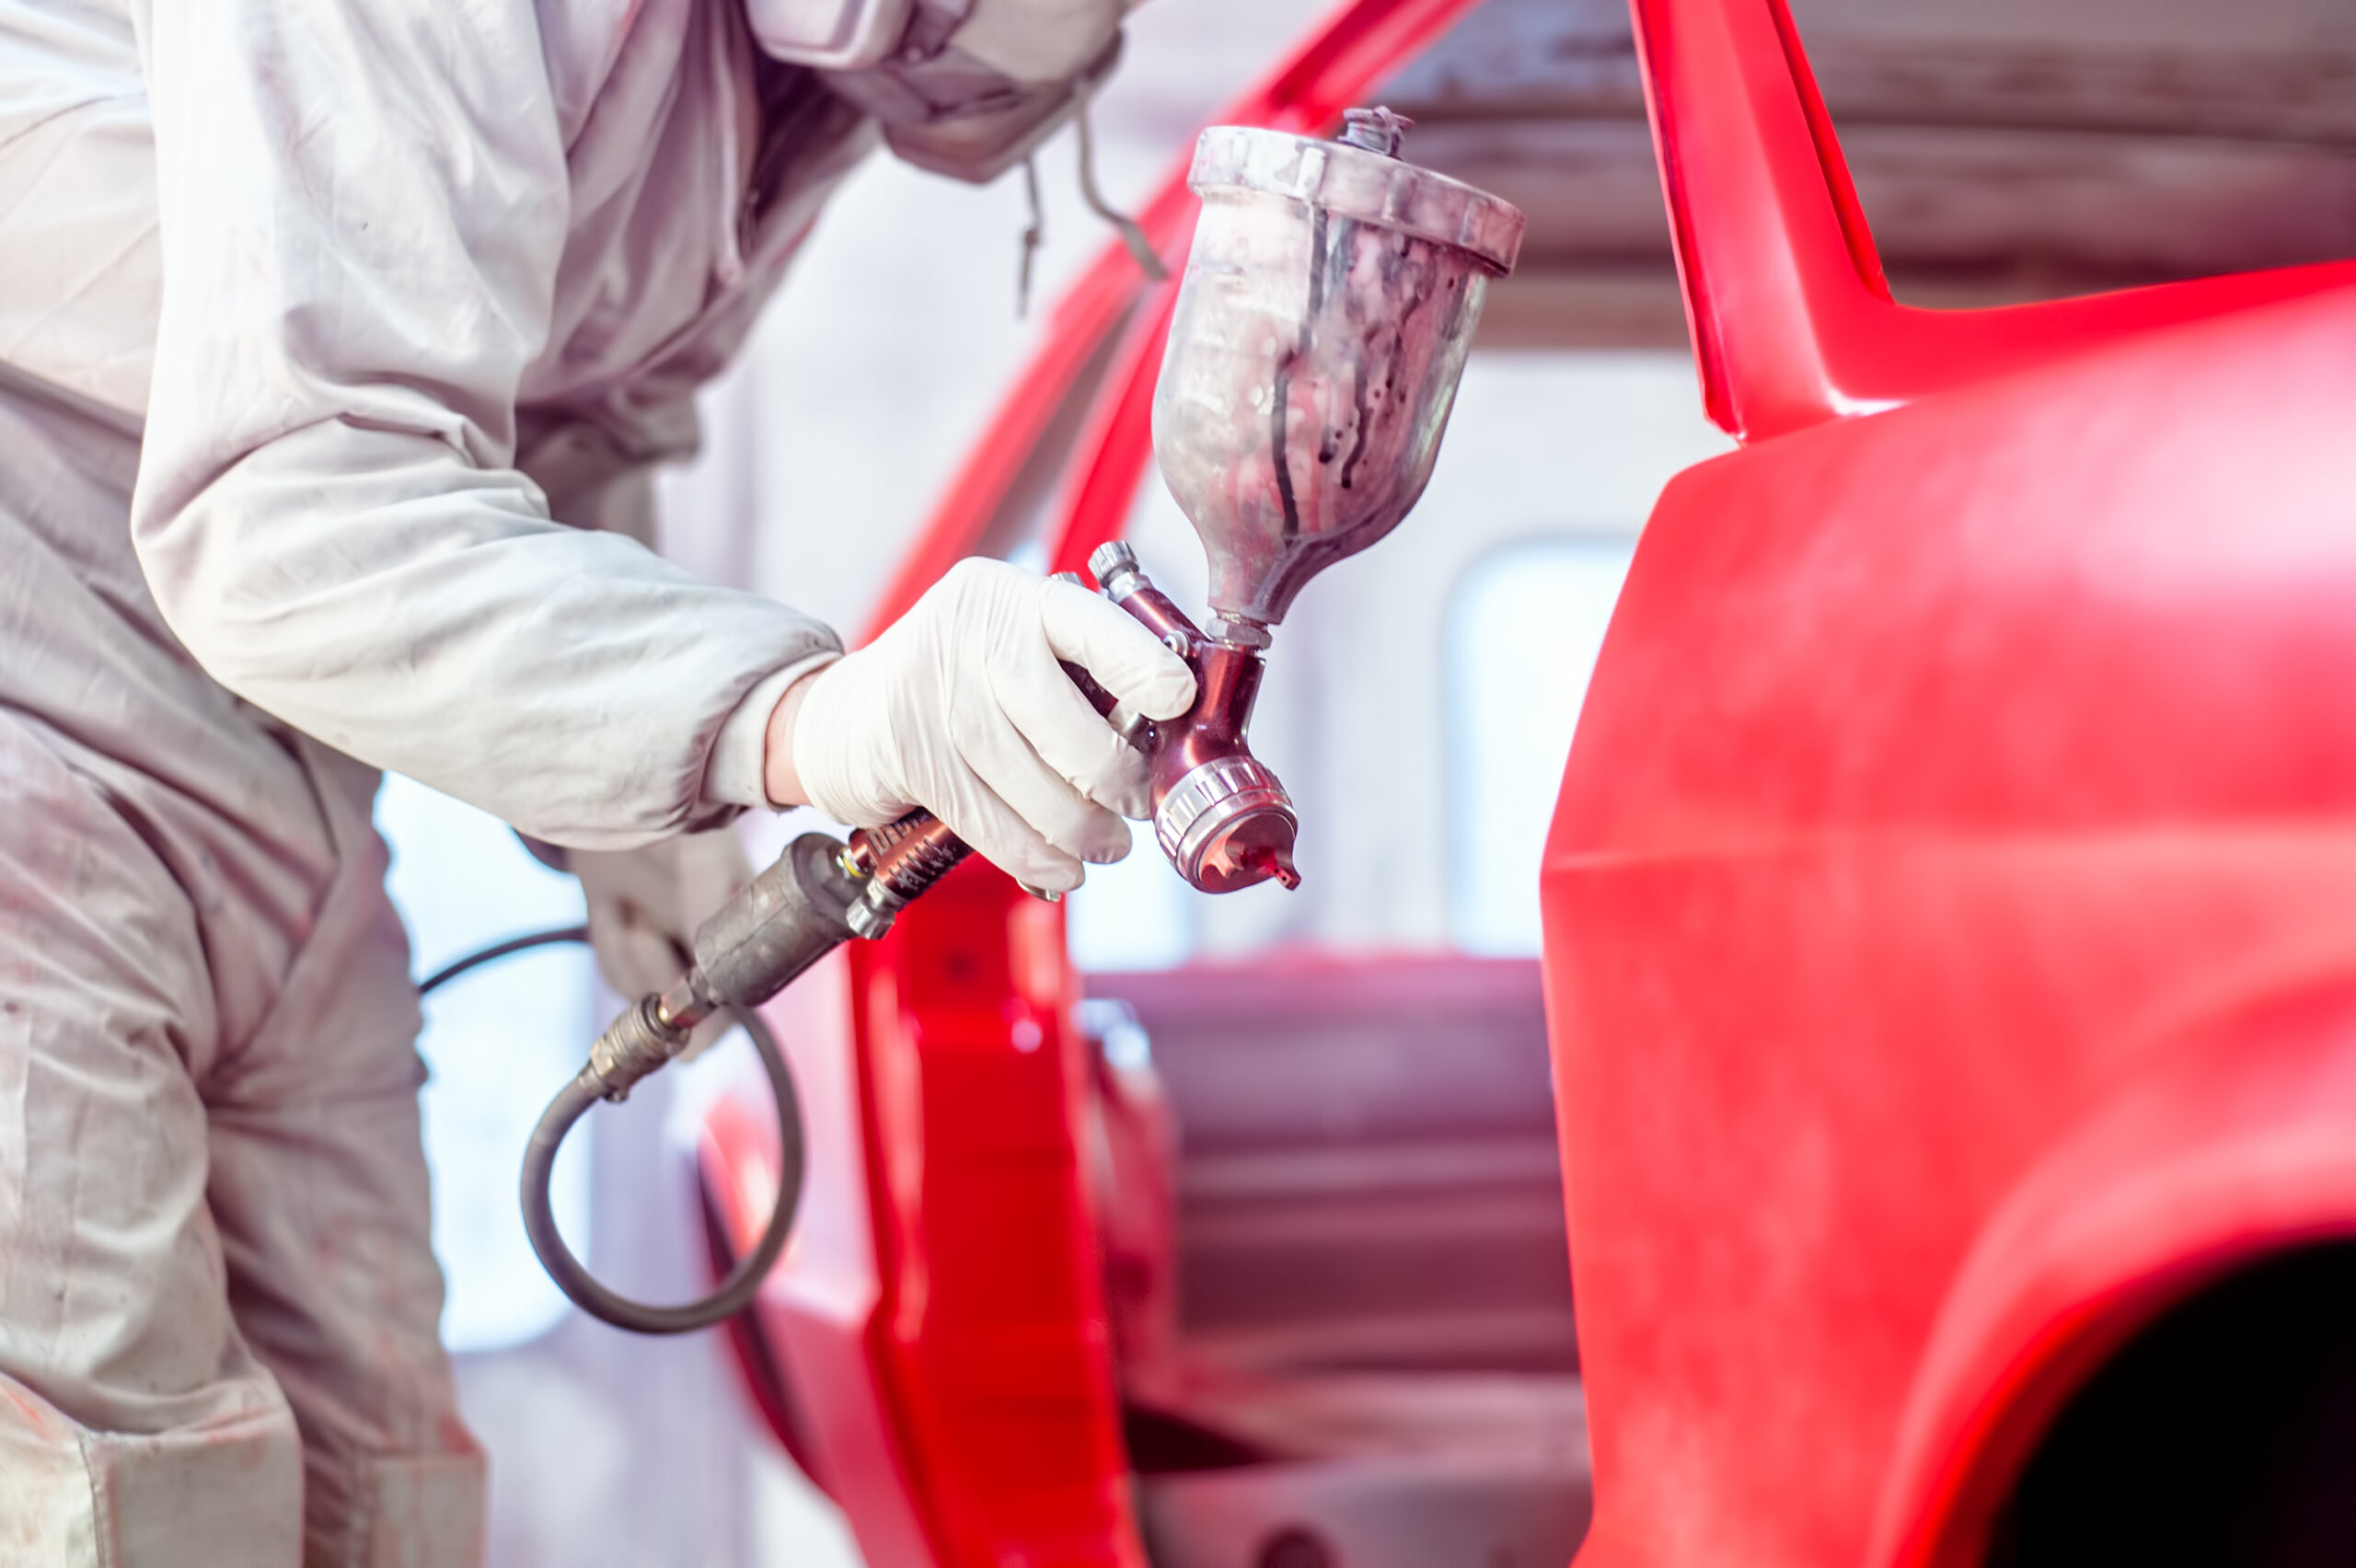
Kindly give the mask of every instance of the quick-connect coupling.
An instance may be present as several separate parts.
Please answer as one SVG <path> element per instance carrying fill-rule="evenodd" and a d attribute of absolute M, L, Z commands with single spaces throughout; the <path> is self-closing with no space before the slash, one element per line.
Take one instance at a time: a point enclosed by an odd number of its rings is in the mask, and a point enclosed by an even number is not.
<path fill-rule="evenodd" d="M 663 1018 L 659 997 L 651 994 L 625 1009 L 593 1045 L 583 1078 L 593 1081 L 602 1097 L 616 1103 L 626 1099 L 631 1088 L 685 1050 L 691 1037 L 690 1031 L 669 1023 Z"/>

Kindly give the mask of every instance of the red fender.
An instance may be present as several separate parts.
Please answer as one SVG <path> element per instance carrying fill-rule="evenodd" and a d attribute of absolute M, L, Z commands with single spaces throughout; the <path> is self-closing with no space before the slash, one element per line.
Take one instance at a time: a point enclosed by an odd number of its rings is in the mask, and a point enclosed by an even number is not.
<path fill-rule="evenodd" d="M 2154 1047 L 2150 1065 L 2048 1149 L 1988 1217 L 1945 1297 L 1903 1418 L 1869 1563 L 1930 1568 L 1979 1568 L 1994 1513 L 2051 1417 L 2110 1352 L 2163 1309 L 2235 1266 L 2293 1244 L 2356 1232 L 2356 945 L 2336 956 L 2346 974 L 2334 985 L 2240 1009 L 2185 1039 Z"/>

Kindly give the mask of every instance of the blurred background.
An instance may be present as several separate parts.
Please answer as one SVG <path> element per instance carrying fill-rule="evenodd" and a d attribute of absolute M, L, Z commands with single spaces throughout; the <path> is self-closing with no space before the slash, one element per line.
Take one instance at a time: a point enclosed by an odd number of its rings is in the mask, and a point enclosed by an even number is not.
<path fill-rule="evenodd" d="M 1407 156 L 1507 195 L 1532 218 L 1523 273 L 1496 292 L 1427 498 L 1392 541 L 1321 578 L 1282 630 L 1253 737 L 1300 805 L 1302 890 L 1201 898 L 1145 847 L 1069 901 L 1074 958 L 1147 1018 L 1197 1161 L 1182 1182 L 1191 1315 L 1211 1326 L 1224 1278 L 1254 1280 L 1300 1238 L 1261 1228 L 1257 1264 L 1219 1240 L 1222 1206 L 1294 1181 L 1268 1148 L 1366 1134 L 1370 1122 L 1241 1133 L 1218 1045 L 1150 977 L 1185 965 L 1243 966 L 1283 954 L 1485 959 L 1482 996 L 1502 998 L 1494 1075 L 1525 1103 L 1508 1131 L 1536 1163 L 1475 1179 L 1453 1143 L 1401 1123 L 1383 1136 L 1422 1144 L 1430 1191 L 1519 1192 L 1543 1286 L 1512 1309 L 1543 1320 L 1516 1353 L 1572 1367 L 1536 992 L 1538 854 L 1587 679 L 1646 513 L 1670 476 L 1728 447 L 1700 412 L 1623 6 L 1597 0 L 1491 0 L 1383 95 L 1419 121 Z M 2339 0 L 1793 1 L 1900 298 L 1930 306 L 2043 297 L 2356 251 L 2356 14 Z M 581 1320 L 542 1277 L 515 1220 L 514 1163 L 538 1108 L 611 1009 L 584 951 L 554 949 L 468 977 L 428 1008 L 428 1128 L 454 1348 L 469 1417 L 492 1454 L 492 1564 L 853 1564 L 842 1522 L 784 1458 L 746 1402 L 718 1337 L 640 1341 Z M 976 190 L 875 157 L 841 190 L 734 370 L 705 398 L 703 456 L 664 478 L 664 551 L 706 575 L 809 608 L 852 634 L 1037 336 L 1062 286 L 1109 238 L 1080 202 L 1068 131 L 1038 160 L 1046 225 L 1027 319 L 1016 312 L 1025 198 L 1019 176 Z M 718 1054 L 600 1116 L 560 1167 L 560 1212 L 601 1274 L 629 1290 L 677 1297 L 703 1278 L 687 1151 L 700 1110 L 739 1068 Z M 1194 131 L 1329 9 L 1310 0 L 1156 0 L 1132 17 L 1126 63 L 1093 110 L 1100 179 L 1116 204 L 1139 203 L 1188 149 Z M 579 918 L 578 891 L 528 859 L 499 824 L 397 778 L 379 807 L 422 974 L 491 939 Z M 1149 479 L 1130 529 L 1147 568 L 1187 606 L 1201 604 L 1204 569 L 1192 531 Z M 761 820 L 744 824 L 757 864 L 800 824 Z M 1303 1062 L 1346 1062 L 1374 1047 L 1325 1038 Z M 1445 1204 L 1428 1212 L 1435 1231 L 1461 1225 Z"/>

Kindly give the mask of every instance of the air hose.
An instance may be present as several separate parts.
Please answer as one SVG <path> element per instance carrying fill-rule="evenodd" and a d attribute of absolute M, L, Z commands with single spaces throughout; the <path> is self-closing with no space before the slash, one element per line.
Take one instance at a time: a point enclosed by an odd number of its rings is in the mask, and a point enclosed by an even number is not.
<path fill-rule="evenodd" d="M 586 926 L 574 926 L 540 931 L 504 940 L 467 955 L 439 970 L 418 985 L 419 995 L 429 995 L 441 986 L 482 965 L 532 949 L 563 943 L 586 943 L 590 939 Z"/>
<path fill-rule="evenodd" d="M 918 811 L 885 826 L 856 830 L 848 842 L 807 833 L 695 931 L 691 965 L 670 986 L 628 1006 L 592 1046 L 587 1063 L 547 1107 L 527 1146 L 520 1182 L 525 1232 L 541 1264 L 571 1300 L 602 1322 L 641 1333 L 680 1333 L 715 1324 L 747 1307 L 784 1248 L 803 1185 L 806 1154 L 798 1100 L 783 1052 L 755 1009 L 845 941 L 883 936 L 904 907 L 966 858 L 968 848 L 930 814 Z M 669 1308 L 633 1301 L 599 1284 L 566 1246 L 554 1218 L 550 1192 L 553 1165 L 565 1136 L 597 1100 L 622 1101 L 636 1083 L 682 1055 L 700 1021 L 724 1013 L 750 1037 L 773 1090 L 779 1124 L 779 1182 L 773 1211 L 757 1245 L 735 1264 L 712 1295 Z M 551 943 L 586 940 L 586 928 L 571 927 L 514 938 L 456 962 L 426 980 L 422 993 L 494 959 Z"/>
<path fill-rule="evenodd" d="M 741 1259 L 710 1296 L 673 1307 L 632 1301 L 598 1282 L 566 1246 L 554 1216 L 551 1194 L 552 1172 L 559 1147 L 576 1122 L 598 1099 L 621 1098 L 592 1066 L 586 1067 L 549 1104 L 527 1144 L 521 1178 L 522 1208 L 527 1237 L 544 1267 L 568 1297 L 591 1315 L 615 1327 L 651 1335 L 687 1332 L 720 1322 L 748 1306 L 783 1250 L 798 1206 L 805 1171 L 803 1128 L 791 1072 L 774 1034 L 754 1009 L 731 1008 L 728 1014 L 751 1040 L 772 1090 L 778 1120 L 778 1183 L 771 1216 L 756 1246 Z M 420 985 L 424 995 L 478 967 L 518 952 L 559 943 L 587 941 L 586 927 L 569 927 L 534 933 L 494 944 L 446 966 Z"/>
<path fill-rule="evenodd" d="M 525 1229 L 538 1259 L 566 1296 L 585 1311 L 612 1326 L 644 1334 L 674 1334 L 710 1326 L 747 1308 L 778 1259 L 790 1234 L 804 1178 L 803 1130 L 791 1075 L 775 1036 L 756 1011 L 730 1009 L 730 1015 L 753 1043 L 771 1086 L 778 1117 L 778 1185 L 771 1216 L 756 1246 L 740 1260 L 710 1295 L 678 1306 L 656 1306 L 629 1299 L 598 1282 L 570 1251 L 560 1234 L 551 1206 L 551 1177 L 559 1148 L 573 1124 L 597 1101 L 611 1097 L 594 1068 L 586 1067 L 550 1102 L 531 1136 L 523 1162 L 521 1192 Z"/>

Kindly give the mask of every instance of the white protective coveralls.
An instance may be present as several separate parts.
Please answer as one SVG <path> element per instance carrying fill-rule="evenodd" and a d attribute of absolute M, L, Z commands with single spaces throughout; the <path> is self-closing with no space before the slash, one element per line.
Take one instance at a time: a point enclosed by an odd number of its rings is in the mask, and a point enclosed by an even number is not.
<path fill-rule="evenodd" d="M 479 1549 L 482 1462 L 457 1413 L 443 1350 L 418 1122 L 417 1008 L 369 814 L 379 767 L 398 768 L 560 845 L 626 849 L 763 804 L 763 727 L 780 691 L 838 648 L 826 628 L 772 601 L 698 582 L 641 548 L 649 465 L 693 448 L 692 392 L 735 347 L 832 187 L 875 141 L 873 123 L 807 73 L 760 56 L 740 6 L 700 0 L 498 0 L 368 5 L 277 0 L 0 0 L 0 1564 L 471 1563 Z"/>

